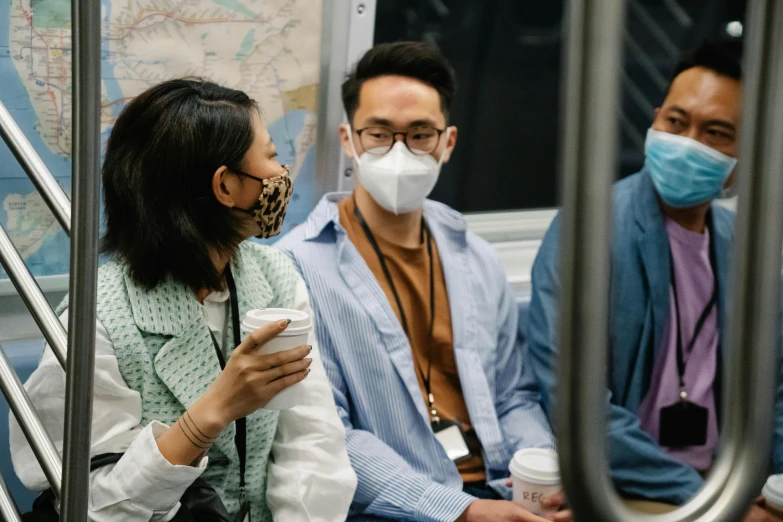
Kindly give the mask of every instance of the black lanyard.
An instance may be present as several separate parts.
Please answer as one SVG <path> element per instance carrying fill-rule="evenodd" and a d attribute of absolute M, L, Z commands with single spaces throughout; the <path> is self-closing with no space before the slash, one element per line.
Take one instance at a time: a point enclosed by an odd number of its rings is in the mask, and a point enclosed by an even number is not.
<path fill-rule="evenodd" d="M 245 516 L 249 515 L 249 507 L 246 498 L 245 467 L 246 469 L 246 418 L 242 417 L 235 421 L 236 430 L 235 439 L 235 443 L 239 458 L 239 462 L 240 482 L 239 486 L 240 500 L 240 511 L 236 519 L 238 522 L 245 521 Z M 232 321 L 232 327 L 235 349 L 241 343 L 238 301 L 235 282 L 229 266 L 226 267 L 226 279 L 229 291 Z M 225 359 L 216 338 L 210 328 L 210 332 L 220 365 L 222 371 L 226 365 Z"/>
<path fill-rule="evenodd" d="M 440 420 L 434 407 L 435 401 L 431 389 L 431 356 L 435 316 L 434 269 L 431 232 L 422 216 L 422 233 L 426 234 L 429 265 L 430 318 L 429 333 L 427 352 L 427 367 L 426 376 L 421 366 L 414 361 L 421 376 L 429 403 L 429 407 L 433 422 L 439 422 Z M 380 262 L 383 272 L 392 292 L 398 309 L 402 326 L 410 342 L 412 343 L 411 334 L 401 300 L 382 252 L 354 199 L 354 213 L 367 238 L 374 250 Z"/>
<path fill-rule="evenodd" d="M 682 342 L 680 312 L 679 301 L 676 282 L 675 271 L 675 266 L 670 246 L 670 280 L 674 297 L 676 320 L 677 348 L 677 367 L 679 379 L 680 391 L 680 396 L 682 400 L 687 400 L 687 393 L 685 389 L 685 373 L 687 361 L 685 359 L 685 353 Z M 712 296 L 700 315 L 696 323 L 693 335 L 687 347 L 687 352 L 689 356 L 699 335 L 700 334 L 707 319 L 718 301 L 718 291 L 719 283 L 715 258 L 715 252 L 712 239 L 710 239 L 710 263 L 712 270 L 714 283 Z"/>

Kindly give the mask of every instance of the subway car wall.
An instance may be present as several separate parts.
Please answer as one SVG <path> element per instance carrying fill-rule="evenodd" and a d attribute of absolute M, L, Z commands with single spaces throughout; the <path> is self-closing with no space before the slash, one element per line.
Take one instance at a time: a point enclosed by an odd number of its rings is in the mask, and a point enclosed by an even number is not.
<path fill-rule="evenodd" d="M 444 168 L 439 182 L 431 196 L 465 213 L 555 207 L 559 202 L 557 163 L 560 71 L 563 35 L 564 3 L 532 0 L 377 0 L 375 43 L 418 39 L 437 47 L 455 66 L 459 88 L 450 121 L 459 128 L 459 142 L 450 162 Z M 740 37 L 747 0 L 628 0 L 622 99 L 617 111 L 621 120 L 620 177 L 632 174 L 642 167 L 644 139 L 654 109 L 663 99 L 677 55 L 706 38 Z"/>

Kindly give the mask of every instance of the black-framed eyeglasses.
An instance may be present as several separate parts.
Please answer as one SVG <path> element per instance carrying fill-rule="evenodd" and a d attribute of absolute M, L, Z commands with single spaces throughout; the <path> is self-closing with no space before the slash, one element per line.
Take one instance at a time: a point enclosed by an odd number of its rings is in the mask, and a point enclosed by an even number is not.
<path fill-rule="evenodd" d="M 420 126 L 412 127 L 403 132 L 396 132 L 386 127 L 374 126 L 355 130 L 365 151 L 374 155 L 382 155 L 387 153 L 393 148 L 397 136 L 401 135 L 406 146 L 414 154 L 421 155 L 430 154 L 437 148 L 441 137 L 446 129 L 439 129 L 429 126 Z"/>

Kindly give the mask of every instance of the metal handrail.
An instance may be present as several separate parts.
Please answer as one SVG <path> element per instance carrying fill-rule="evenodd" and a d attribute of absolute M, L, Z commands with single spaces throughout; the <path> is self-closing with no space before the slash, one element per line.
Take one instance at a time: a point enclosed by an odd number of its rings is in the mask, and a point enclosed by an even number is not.
<path fill-rule="evenodd" d="M 4 229 L 0 228 L 0 259 L 66 372 L 65 419 L 62 461 L 22 385 L 3 353 L 0 349 L 0 386 L 55 494 L 61 501 L 61 520 L 86 520 L 88 505 L 96 308 L 99 217 L 100 125 L 100 7 L 97 0 L 72 0 L 73 121 L 73 201 L 69 203 L 66 196 L 5 108 L 0 103 L 0 133 L 32 180 L 64 229 L 71 237 L 70 309 L 67 342 L 61 325 Z M 18 512 L 0 477 L 0 513 L 7 520 L 19 520 Z M 66 359 L 66 346 L 71 348 Z"/>
<path fill-rule="evenodd" d="M 0 476 L 0 519 L 6 522 L 21 522 L 21 516 L 1 475 Z"/>
<path fill-rule="evenodd" d="M 61 493 L 61 483 L 62 467 L 59 453 L 42 423 L 30 399 L 2 349 L 0 349 L 0 390 L 7 399 L 11 411 L 15 416 L 39 463 L 56 496 L 59 498 Z"/>
<path fill-rule="evenodd" d="M 100 114 L 101 82 L 100 77 L 101 9 L 99 0 L 71 0 L 72 23 L 73 141 L 71 272 L 69 284 L 69 312 L 68 345 L 70 349 L 67 361 L 63 463 L 63 495 L 60 514 L 63 520 L 87 520 L 89 493 L 92 403 L 95 351 L 99 224 L 100 216 Z"/>
<path fill-rule="evenodd" d="M 745 94 L 739 172 L 741 191 L 732 280 L 734 299 L 726 351 L 726 381 L 724 398 L 725 426 L 722 450 L 704 487 L 688 504 L 667 515 L 642 515 L 623 506 L 608 476 L 605 437 L 607 336 L 610 277 L 609 231 L 612 205 L 610 185 L 615 171 L 617 121 L 615 107 L 618 96 L 623 0 L 574 0 L 570 1 L 570 30 L 566 58 L 565 119 L 562 127 L 564 206 L 562 216 L 561 282 L 560 339 L 561 353 L 558 398 L 559 443 L 564 485 L 577 519 L 611 521 L 637 520 L 650 522 L 731 521 L 740 519 L 749 504 L 752 494 L 760 489 L 768 458 L 774 405 L 775 355 L 779 338 L 780 254 L 783 243 L 783 208 L 778 204 L 783 194 L 783 150 L 783 97 L 776 86 L 783 84 L 783 2 L 776 0 L 754 0 L 749 4 L 746 55 Z"/>
<path fill-rule="evenodd" d="M 33 147 L 2 102 L 0 102 L 0 135 L 25 171 L 67 235 L 70 235 L 71 223 L 71 205 L 68 197 L 52 175 L 48 168 Z"/>
<path fill-rule="evenodd" d="M 66 331 L 49 304 L 43 292 L 29 270 L 4 229 L 0 225 L 0 262 L 8 274 L 10 279 L 19 293 L 53 351 L 61 366 L 65 369 L 66 361 L 67 339 Z"/>
<path fill-rule="evenodd" d="M 560 354 L 557 398 L 558 444 L 564 487 L 577 520 L 613 521 L 619 503 L 609 480 L 605 444 L 604 403 L 605 399 L 609 272 L 608 234 L 611 211 L 611 184 L 616 169 L 617 127 L 617 108 L 620 92 L 621 54 L 623 35 L 624 0 L 569 0 L 568 8 L 563 104 L 562 143 L 563 199 L 560 259 L 561 308 L 558 320 L 560 335 Z M 603 497 L 601 502 L 593 501 L 594 495 Z M 576 359 L 589 352 L 588 360 Z M 578 342 L 584 347 L 581 351 L 574 346 Z"/>

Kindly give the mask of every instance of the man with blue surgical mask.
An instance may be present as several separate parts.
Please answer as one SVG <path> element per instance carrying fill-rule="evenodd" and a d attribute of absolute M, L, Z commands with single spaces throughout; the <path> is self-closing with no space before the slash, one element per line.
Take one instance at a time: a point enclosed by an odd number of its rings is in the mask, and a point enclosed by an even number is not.
<path fill-rule="evenodd" d="M 742 92 L 739 43 L 705 44 L 680 59 L 668 92 L 646 136 L 644 169 L 614 185 L 614 204 L 609 374 L 610 414 L 608 429 L 610 461 L 614 483 L 625 497 L 682 505 L 699 490 L 719 448 L 721 366 L 730 252 L 734 231 L 734 214 L 714 202 L 734 184 Z M 546 235 L 532 271 L 533 292 L 529 328 L 529 345 L 535 370 L 544 390 L 544 403 L 550 415 L 554 413 L 557 338 L 558 256 L 560 221 L 557 217 Z M 783 472 L 783 415 L 778 407 L 774 455 L 770 460 L 771 469 Z M 765 513 L 755 507 L 746 520 L 761 520 Z"/>
<path fill-rule="evenodd" d="M 530 510 L 509 501 L 509 464 L 515 452 L 526 449 L 549 456 L 555 444 L 540 402 L 536 382 L 517 334 L 517 306 L 494 248 L 468 231 L 463 215 L 428 198 L 457 141 L 457 127 L 448 125 L 448 115 L 456 89 L 453 70 L 445 58 L 423 43 L 402 42 L 377 45 L 365 54 L 343 84 L 342 95 L 348 121 L 340 127 L 341 141 L 357 172 L 357 188 L 350 194 L 327 194 L 305 222 L 277 244 L 291 256 L 309 288 L 322 357 L 347 434 L 346 448 L 360 482 L 351 509 L 357 520 L 411 520 L 454 522 L 535 522 L 572 520 L 569 510 L 557 511 L 564 501 L 561 493 L 537 498 Z M 531 513 L 546 510 L 547 518 Z"/>

